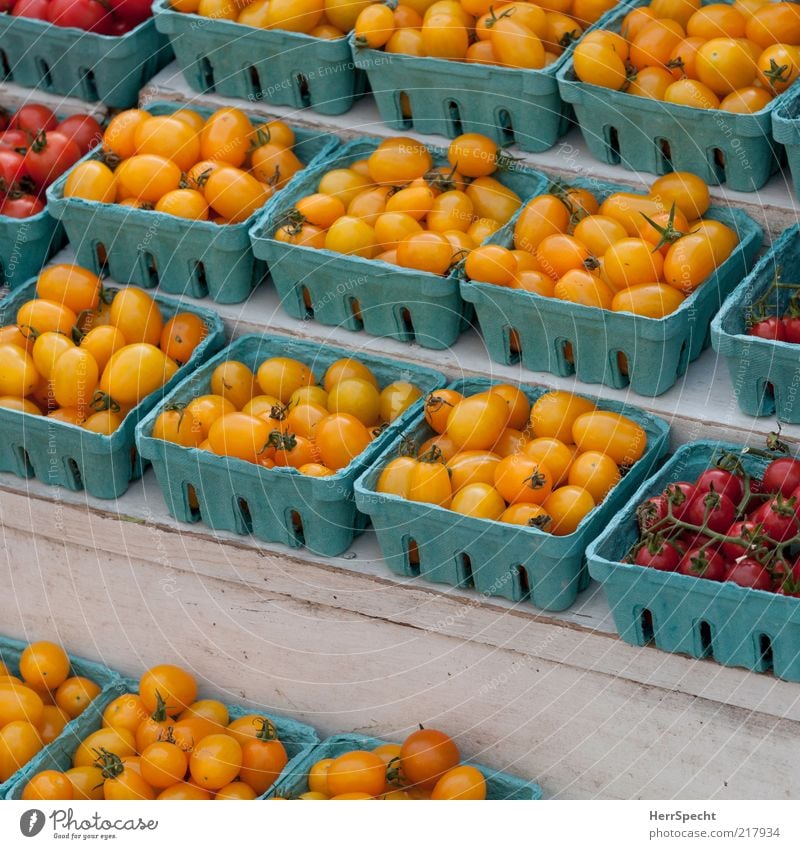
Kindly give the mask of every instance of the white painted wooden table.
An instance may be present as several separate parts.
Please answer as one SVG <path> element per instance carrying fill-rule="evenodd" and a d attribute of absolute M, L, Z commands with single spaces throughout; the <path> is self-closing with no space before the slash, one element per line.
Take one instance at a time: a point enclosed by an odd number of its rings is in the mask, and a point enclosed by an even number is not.
<path fill-rule="evenodd" d="M 57 637 L 76 651 L 136 675 L 146 663 L 183 662 L 197 673 L 204 691 L 303 717 L 324 732 L 355 730 L 396 739 L 420 722 L 449 729 L 466 753 L 495 766 L 539 780 L 550 797 L 653 798 L 797 798 L 800 751 L 800 686 L 759 674 L 625 644 L 618 639 L 603 593 L 594 583 L 571 610 L 557 615 L 456 589 L 397 578 L 381 561 L 374 536 L 369 531 L 342 557 L 329 559 L 173 521 L 169 516 L 151 470 L 117 502 L 105 502 L 6 475 L 0 476 L 0 522 L 4 555 L 0 561 L 0 632 L 24 638 Z M 476 331 L 467 333 L 450 352 L 437 352 L 287 318 L 270 286 L 261 286 L 245 305 L 218 307 L 232 336 L 265 329 L 431 364 L 449 374 L 489 374 L 620 398 L 628 393 L 490 363 Z M 659 399 L 629 398 L 672 422 L 674 445 L 703 436 L 759 444 L 775 423 L 739 414 L 724 365 L 708 350 L 677 385 Z M 780 176 L 756 196 L 714 191 L 715 197 L 744 207 L 774 235 L 796 219 L 796 207 Z M 639 176 L 591 161 L 574 134 L 553 152 L 524 160 L 566 176 L 585 171 L 635 185 Z M 390 134 L 366 100 L 347 116 L 324 123 L 332 132 Z M 153 81 L 144 98 L 186 100 L 192 97 L 170 66 Z M 250 111 L 284 115 L 289 111 L 247 103 Z M 318 117 L 304 112 L 291 119 L 320 127 Z M 790 441 L 800 440 L 798 427 L 783 431 Z"/>

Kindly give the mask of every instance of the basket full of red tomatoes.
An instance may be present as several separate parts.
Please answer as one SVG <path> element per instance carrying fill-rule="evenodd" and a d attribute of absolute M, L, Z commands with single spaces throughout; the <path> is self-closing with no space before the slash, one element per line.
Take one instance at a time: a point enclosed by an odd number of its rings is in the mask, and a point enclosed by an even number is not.
<path fill-rule="evenodd" d="M 798 400 L 798 383 L 800 375 L 800 228 L 797 224 L 784 232 L 761 258 L 751 274 L 746 277 L 726 301 L 711 325 L 713 347 L 726 359 L 738 405 L 744 413 L 754 416 L 776 415 L 779 421 L 794 424 L 800 423 L 800 404 Z"/>
<path fill-rule="evenodd" d="M 371 517 L 384 560 L 394 573 L 461 587 L 550 610 L 566 610 L 588 583 L 584 552 L 590 541 L 665 453 L 669 427 L 664 421 L 632 406 L 532 385 L 501 384 L 481 379 L 466 379 L 426 396 L 423 412 L 356 482 L 356 504 Z"/>
<path fill-rule="evenodd" d="M 107 270 L 113 278 L 149 288 L 158 285 L 166 293 L 205 297 L 224 303 L 241 303 L 266 276 L 265 265 L 254 257 L 247 230 L 257 216 L 301 170 L 338 146 L 338 140 L 327 134 L 291 127 L 281 121 L 265 121 L 250 117 L 238 108 L 207 109 L 182 107 L 174 103 L 151 103 L 147 110 L 131 109 L 119 113 L 109 122 L 100 144 L 49 189 L 48 200 L 51 212 L 61 220 L 80 263 L 100 273 Z"/>
<path fill-rule="evenodd" d="M 73 114 L 60 119 L 47 105 L 31 102 L 23 105 L 15 112 L 0 111 L 0 282 L 11 288 L 20 285 L 38 272 L 44 263 L 63 243 L 63 230 L 56 220 L 47 214 L 45 192 L 48 186 L 98 142 L 103 128 L 91 114 Z"/>
<path fill-rule="evenodd" d="M 139 91 L 153 75 L 170 61 L 172 53 L 168 40 L 156 31 L 148 0 L 4 0 L 0 5 L 0 22 L 0 53 L 5 79 L 30 88 L 40 88 L 54 94 L 72 96 L 88 102 L 100 101 L 113 108 L 125 108 L 137 103 Z"/>
<path fill-rule="evenodd" d="M 800 460 L 788 455 L 788 447 L 773 433 L 764 450 L 710 442 L 695 442 L 682 446 L 657 474 L 645 482 L 588 551 L 590 575 L 603 583 L 620 637 L 634 645 L 652 644 L 665 651 L 684 653 L 698 658 L 712 657 L 723 665 L 740 666 L 800 682 Z"/>

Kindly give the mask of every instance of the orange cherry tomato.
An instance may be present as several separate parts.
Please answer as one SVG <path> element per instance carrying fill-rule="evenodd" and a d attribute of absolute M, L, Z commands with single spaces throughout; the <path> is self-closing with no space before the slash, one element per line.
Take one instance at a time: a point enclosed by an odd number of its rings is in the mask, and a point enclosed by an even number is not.
<path fill-rule="evenodd" d="M 542 506 L 544 510 L 551 520 L 547 525 L 547 531 L 557 536 L 565 536 L 575 532 L 583 519 L 596 506 L 591 496 L 586 490 L 579 487 L 567 485 L 555 489 L 545 501 Z"/>

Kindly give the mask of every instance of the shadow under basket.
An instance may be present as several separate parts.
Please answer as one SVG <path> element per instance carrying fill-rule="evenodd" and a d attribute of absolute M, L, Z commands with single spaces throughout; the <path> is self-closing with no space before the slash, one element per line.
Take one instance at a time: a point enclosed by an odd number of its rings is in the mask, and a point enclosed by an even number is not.
<path fill-rule="evenodd" d="M 639 537 L 635 508 L 649 497 L 662 493 L 668 484 L 682 480 L 694 480 L 711 465 L 715 451 L 741 451 L 741 446 L 705 441 L 682 445 L 659 472 L 644 483 L 625 506 L 611 520 L 603 534 L 590 545 L 587 553 L 590 575 L 602 584 L 613 614 L 616 629 L 623 641 L 636 646 L 652 645 L 664 651 L 689 655 L 695 658 L 710 658 L 725 666 L 743 667 L 758 672 L 770 672 L 785 680 L 800 681 L 800 599 L 743 587 L 730 582 L 718 582 L 621 562 Z M 769 460 L 748 454 L 741 458 L 747 471 L 760 477 Z"/>
<path fill-rule="evenodd" d="M 377 483 L 383 468 L 396 454 L 401 440 L 395 439 L 355 484 L 357 508 L 370 516 L 384 560 L 393 573 L 409 578 L 419 578 L 466 589 L 473 589 L 485 596 L 503 597 L 513 602 L 528 602 L 541 609 L 558 611 L 570 607 L 589 582 L 585 559 L 585 547 L 600 532 L 636 486 L 651 472 L 666 451 L 669 426 L 663 420 L 629 405 L 593 399 L 600 408 L 624 413 L 645 429 L 648 439 L 646 451 L 600 505 L 587 515 L 573 534 L 559 537 L 535 528 L 464 516 L 436 505 L 421 503 L 378 492 Z M 405 435 L 420 444 L 435 434 L 421 415 L 406 430 Z M 482 378 L 455 382 L 450 386 L 467 396 L 483 391 L 494 383 Z M 550 390 L 544 387 L 521 384 L 531 403 Z"/>

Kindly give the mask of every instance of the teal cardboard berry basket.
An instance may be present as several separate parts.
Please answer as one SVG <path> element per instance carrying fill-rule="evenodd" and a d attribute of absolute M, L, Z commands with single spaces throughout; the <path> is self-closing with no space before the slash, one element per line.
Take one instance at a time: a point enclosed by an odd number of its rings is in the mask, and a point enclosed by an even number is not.
<path fill-rule="evenodd" d="M 713 348 L 726 360 L 736 400 L 742 412 L 752 416 L 775 415 L 780 422 L 800 424 L 800 403 L 797 398 L 800 381 L 800 346 L 792 343 L 759 338 L 747 333 L 747 320 L 752 317 L 754 302 L 767 291 L 778 273 L 787 282 L 800 282 L 800 226 L 794 225 L 782 234 L 759 260 L 752 272 L 743 279 L 726 301 L 711 326 Z M 777 290 L 769 300 L 771 314 L 780 316 L 785 310 L 792 295 L 790 290 Z"/>
<path fill-rule="evenodd" d="M 348 111 L 365 90 L 365 77 L 353 63 L 347 38 L 328 40 L 288 31 L 259 29 L 233 21 L 212 19 L 195 14 L 174 11 L 170 0 L 157 0 L 153 7 L 157 29 L 168 36 L 184 77 L 191 88 L 200 93 L 212 92 L 225 96 L 300 109 L 306 107 L 325 115 L 337 115 Z"/>
<path fill-rule="evenodd" d="M 639 395 L 658 396 L 668 390 L 709 343 L 709 326 L 722 301 L 748 272 L 762 242 L 762 230 L 745 212 L 733 208 L 712 207 L 706 216 L 720 221 L 733 229 L 739 236 L 739 243 L 728 259 L 671 314 L 662 319 L 654 319 L 629 313 L 598 309 L 501 286 L 461 280 L 462 298 L 474 305 L 486 347 L 492 360 L 504 364 L 520 362 L 530 371 L 543 371 L 563 376 L 575 375 L 583 382 L 604 384 L 617 388 L 628 386 Z M 573 185 L 591 190 L 601 199 L 625 187 L 584 178 L 573 180 Z M 517 215 L 489 241 L 512 247 Z M 627 375 L 621 368 L 620 353 L 627 360 Z"/>
<path fill-rule="evenodd" d="M 64 232 L 59 222 L 48 214 L 47 208 L 34 215 L 21 220 L 0 214 L 0 284 L 14 290 L 40 271 L 47 261 L 64 243 Z"/>
<path fill-rule="evenodd" d="M 188 311 L 200 316 L 208 327 L 208 334 L 195 350 L 188 363 L 181 367 L 165 386 L 145 398 L 126 416 L 118 429 L 110 437 L 89 431 L 77 425 L 8 408 L 0 408 L 0 425 L 4 438 L 0 444 L 0 472 L 9 472 L 23 478 L 35 477 L 44 484 L 62 486 L 72 490 L 85 490 L 89 495 L 103 499 L 113 499 L 125 492 L 131 481 L 140 477 L 143 470 L 142 462 L 135 449 L 135 427 L 141 417 L 167 392 L 224 345 L 224 327 L 217 313 L 156 295 L 155 300 L 164 318 L 168 319 L 178 312 Z M 31 280 L 0 303 L 0 326 L 13 323 L 20 306 L 35 296 L 36 280 Z"/>
<path fill-rule="evenodd" d="M 238 303 L 245 300 L 267 273 L 263 263 L 257 261 L 251 250 L 248 231 L 260 211 L 241 223 L 221 226 L 209 221 L 194 221 L 151 210 L 144 210 L 76 198 L 64 198 L 64 190 L 71 168 L 47 189 L 48 207 L 52 215 L 60 219 L 75 251 L 78 263 L 99 273 L 105 270 L 115 279 L 128 281 L 145 288 L 159 287 L 163 292 L 200 298 L 207 296 L 220 303 Z M 327 134 L 295 128 L 296 139 L 295 152 L 304 165 L 311 165 L 338 146 L 338 139 Z M 178 103 L 153 102 L 146 108 L 152 115 L 168 115 L 186 106 Z M 82 160 L 101 158 L 101 149 L 99 145 Z M 193 110 L 207 118 L 215 110 L 192 106 Z M 255 127 L 265 119 L 250 116 Z M 267 202 L 266 209 L 280 196 L 280 192 Z M 293 184 L 290 180 L 284 191 Z"/>
<path fill-rule="evenodd" d="M 217 365 L 228 360 L 239 360 L 255 372 L 264 360 L 278 356 L 295 358 L 308 365 L 319 379 L 333 362 L 353 354 L 333 346 L 274 336 L 252 334 L 241 337 L 177 387 L 139 425 L 136 442 L 141 455 L 151 461 L 171 516 L 183 522 L 202 521 L 213 529 L 252 535 L 260 540 L 280 543 L 295 548 L 302 546 L 327 557 L 342 554 L 366 525 L 365 517 L 357 512 L 353 494 L 353 482 L 377 454 L 405 427 L 422 403 L 420 399 L 376 437 L 364 452 L 332 476 L 319 478 L 304 475 L 291 468 L 267 468 L 235 458 L 217 456 L 209 451 L 189 448 L 151 437 L 155 421 L 164 407 L 185 403 L 210 391 L 210 378 Z M 426 393 L 445 384 L 444 376 L 437 371 L 364 353 L 357 358 L 373 371 L 381 388 L 397 380 L 409 380 Z"/>
<path fill-rule="evenodd" d="M 573 534 L 558 537 L 536 528 L 464 516 L 436 505 L 419 503 L 377 491 L 377 482 L 386 463 L 398 453 L 401 438 L 395 438 L 356 482 L 356 503 L 359 509 L 371 517 L 385 563 L 396 574 L 475 590 L 485 596 L 498 596 L 517 602 L 528 602 L 542 610 L 564 610 L 573 604 L 579 592 L 589 586 L 584 553 L 589 542 L 597 535 L 632 492 L 654 469 L 667 450 L 668 423 L 631 405 L 591 398 L 600 408 L 624 414 L 644 428 L 648 440 L 645 452 L 600 505 L 587 515 Z M 421 444 L 435 433 L 419 414 L 404 434 Z M 450 385 L 464 395 L 474 394 L 492 385 L 493 381 L 470 378 Z M 531 403 L 550 390 L 546 387 L 521 384 Z M 410 553 L 416 545 L 418 563 L 413 561 Z"/>
<path fill-rule="evenodd" d="M 800 90 L 793 86 L 791 90 L 784 96 L 780 98 L 779 102 L 772 111 L 772 132 L 775 142 L 784 147 L 794 189 L 796 195 L 800 198 Z"/>
<path fill-rule="evenodd" d="M 122 36 L 107 36 L 78 29 L 54 26 L 48 22 L 5 14 L 0 16 L 0 69 L 3 79 L 30 88 L 37 88 L 49 93 L 74 97 L 91 102 L 100 101 L 110 107 L 122 109 L 136 105 L 140 90 L 158 71 L 170 62 L 172 53 L 168 40 L 157 31 L 154 20 L 150 18 Z"/>
<path fill-rule="evenodd" d="M 577 79 L 571 58 L 558 69 L 558 81 L 561 97 L 574 108 L 577 121 L 590 152 L 598 160 L 611 164 L 619 164 L 630 170 L 659 174 L 675 171 L 688 171 L 698 175 L 709 184 L 725 183 L 729 189 L 746 192 L 756 191 L 764 185 L 778 168 L 782 150 L 772 137 L 772 113 L 783 97 L 778 97 L 761 110 L 751 114 L 737 114 L 724 111 L 667 103 L 581 82 Z M 624 17 L 632 8 L 649 5 L 650 0 L 639 0 L 628 5 L 621 5 L 603 20 L 603 28 L 619 32 Z M 731 2 L 731 0 L 708 0 L 708 2 Z"/>
<path fill-rule="evenodd" d="M 337 757 L 350 751 L 359 750 L 371 751 L 387 742 L 386 741 L 359 734 L 350 733 L 331 736 L 308 752 L 303 757 L 288 765 L 272 789 L 266 793 L 266 798 L 281 797 L 293 799 L 308 791 L 308 775 L 311 768 L 319 760 Z M 543 794 L 542 789 L 538 784 L 467 760 L 464 762 L 476 767 L 487 781 L 487 800 L 523 800 L 527 801 L 540 800 Z"/>
<path fill-rule="evenodd" d="M 604 531 L 589 547 L 587 553 L 590 575 L 602 584 L 613 613 L 616 628 L 623 641 L 636 646 L 652 645 L 664 651 L 686 654 L 696 658 L 712 658 L 722 665 L 743 667 L 758 672 L 773 672 L 778 678 L 800 682 L 800 604 L 798 599 L 761 590 L 746 588 L 730 582 L 722 583 L 622 562 L 639 537 L 635 508 L 649 497 L 661 494 L 670 483 L 682 480 L 694 480 L 711 465 L 715 452 L 741 452 L 741 446 L 705 441 L 682 445 L 659 472 L 642 484 L 624 507 L 611 519 Z M 744 453 L 740 459 L 750 475 L 761 476 L 769 460 Z"/>
<path fill-rule="evenodd" d="M 65 731 L 62 736 L 17 774 L 7 789 L 5 799 L 21 799 L 26 785 L 33 776 L 43 770 L 65 771 L 71 768 L 74 754 L 81 742 L 90 734 L 102 727 L 102 712 L 105 705 L 92 711 L 80 728 L 69 734 Z M 279 740 L 284 745 L 289 760 L 278 780 L 296 769 L 304 761 L 319 742 L 319 736 L 313 727 L 288 717 L 275 715 L 270 712 L 268 716 L 275 727 Z M 130 693 L 138 693 L 138 681 L 119 678 L 112 697 Z M 259 707 L 250 708 L 237 705 L 227 705 L 229 717 L 231 721 L 250 714 L 263 714 Z M 265 798 L 269 791 L 259 798 Z"/>
<path fill-rule="evenodd" d="M 352 163 L 369 156 L 383 140 L 378 138 L 363 138 L 346 143 L 327 158 L 302 174 L 269 209 L 260 215 L 250 234 L 255 255 L 269 265 L 272 281 L 281 299 L 281 306 L 294 318 L 357 330 L 438 350 L 449 348 L 467 327 L 471 313 L 460 295 L 457 275 L 453 272 L 445 276 L 404 268 L 379 261 L 280 242 L 274 238 L 275 231 L 285 220 L 297 201 L 316 190 L 322 176 L 329 170 L 349 167 Z M 547 181 L 543 175 L 531 169 L 515 167 L 496 176 L 524 200 L 542 191 Z M 445 152 L 431 147 L 435 165 L 447 164 Z"/>
<path fill-rule="evenodd" d="M 91 730 L 96 718 L 100 716 L 106 705 L 122 691 L 122 680 L 118 674 L 104 665 L 78 657 L 70 655 L 70 676 L 78 676 L 88 678 L 101 688 L 100 692 L 81 715 L 69 721 L 59 736 L 53 741 L 45 746 L 28 764 L 23 766 L 4 782 L 0 782 L 0 799 L 9 798 L 22 798 L 7 795 L 26 776 L 46 767 L 39 766 L 78 736 L 81 740 Z M 0 636 L 0 660 L 8 667 L 10 674 L 19 676 L 19 661 L 27 644 L 4 636 Z"/>
<path fill-rule="evenodd" d="M 555 62 L 541 70 L 516 69 L 391 53 L 359 46 L 351 35 L 351 45 L 355 64 L 366 73 L 381 119 L 393 129 L 454 138 L 463 133 L 479 133 L 489 137 L 502 146 L 517 144 L 523 151 L 542 152 L 552 148 L 568 128 L 571 112 L 559 93 L 556 74 L 568 55 L 569 49 Z"/>

